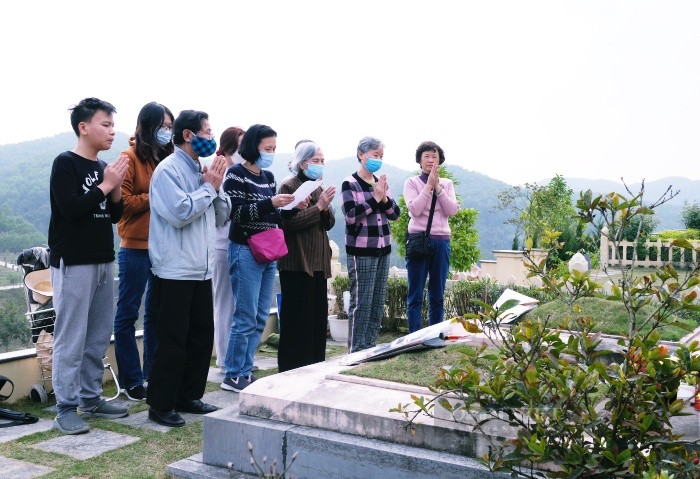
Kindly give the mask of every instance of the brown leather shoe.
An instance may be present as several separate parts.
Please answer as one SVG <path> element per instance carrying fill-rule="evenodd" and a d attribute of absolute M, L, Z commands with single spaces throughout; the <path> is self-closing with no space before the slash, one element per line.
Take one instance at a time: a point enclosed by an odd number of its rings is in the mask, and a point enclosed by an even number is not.
<path fill-rule="evenodd" d="M 174 410 L 159 410 L 151 407 L 148 413 L 149 419 L 159 424 L 169 427 L 181 427 L 185 425 L 185 422 L 179 413 Z"/>

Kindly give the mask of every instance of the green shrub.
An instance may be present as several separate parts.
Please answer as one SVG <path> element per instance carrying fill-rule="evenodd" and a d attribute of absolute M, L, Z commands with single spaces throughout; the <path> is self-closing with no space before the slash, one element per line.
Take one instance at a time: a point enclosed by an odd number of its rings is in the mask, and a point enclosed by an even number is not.
<path fill-rule="evenodd" d="M 687 229 L 685 230 L 668 230 L 662 231 L 652 236 L 653 240 L 660 239 L 663 241 L 668 241 L 676 239 L 686 239 L 690 241 L 695 240 L 700 240 L 700 230 L 696 229 Z"/>
<path fill-rule="evenodd" d="M 350 282 L 349 277 L 345 274 L 338 274 L 333 280 L 331 284 L 332 292 L 336 297 L 336 309 L 342 314 L 344 311 L 342 302 L 343 296 L 343 292 L 349 290 L 349 286 Z"/>
<path fill-rule="evenodd" d="M 406 301 L 408 289 L 408 282 L 406 278 L 390 277 L 387 282 L 387 295 L 385 305 L 384 316 L 382 322 L 382 331 L 400 332 L 400 327 L 405 324 L 406 312 Z"/>
<path fill-rule="evenodd" d="M 478 280 L 476 281 L 459 281 L 447 286 L 445 293 L 445 319 L 472 313 L 481 313 L 484 309 L 477 303 L 480 301 L 491 305 L 495 303 L 504 291 L 508 288 L 538 300 L 543 303 L 549 301 L 553 296 L 533 286 L 525 287 L 514 285 L 503 285 L 487 280 Z M 387 294 L 385 312 L 382 324 L 382 330 L 404 333 L 407 331 L 407 304 L 408 282 L 406 278 L 392 278 L 387 281 Z M 424 325 L 427 325 L 428 310 L 427 287 L 424 291 L 422 316 Z"/>
<path fill-rule="evenodd" d="M 524 478 L 604 477 L 627 478 L 698 478 L 697 442 L 683 436 L 672 424 L 672 418 L 685 415 L 686 404 L 676 396 L 680 383 L 700 384 L 700 343 L 680 344 L 674 352 L 659 342 L 662 328 L 678 324 L 674 315 L 695 312 L 693 287 L 700 284 L 700 264 L 682 276 L 670 264 L 642 276 L 622 267 L 622 257 L 616 261 L 621 274 L 609 297 L 622 305 L 625 334 L 614 343 L 604 342 L 598 333 L 599 312 L 583 310 L 584 297 L 591 296 L 597 286 L 588 272 L 567 273 L 530 264 L 530 274 L 539 277 L 545 288 L 566 306 L 567 312 L 562 325 L 568 334 L 552 328 L 550 315 L 535 320 L 527 317 L 508 330 L 499 328 L 499 312 L 485 304 L 485 312 L 464 319 L 465 328 L 491 331 L 497 340 L 476 350 L 464 350 L 464 360 L 439 370 L 432 397 L 411 395 L 412 403 L 402 404 L 391 410 L 405 414 L 410 429 L 426 415 L 436 418 L 435 407 L 441 406 L 440 419 L 451 413 L 455 421 L 467 423 L 490 441 L 482 459 L 489 469 Z M 666 193 L 650 207 L 642 206 L 642 193 L 629 199 L 617 193 L 594 197 L 589 189 L 577 203 L 579 218 L 588 224 L 601 217 L 608 231 L 623 231 L 635 217 L 652 215 L 655 208 L 673 199 L 675 193 Z M 660 252 L 667 257 L 681 256 L 680 250 L 693 248 L 686 239 L 675 239 Z M 517 437 L 499 437 L 505 423 L 512 428 Z M 543 243 L 558 249 L 556 232 Z M 613 237 L 612 246 L 617 251 L 621 240 Z M 516 305 L 517 300 L 503 304 L 503 310 Z"/>
<path fill-rule="evenodd" d="M 682 211 L 682 217 L 684 225 L 688 229 L 692 228 L 696 229 L 700 229 L 700 206 L 696 202 L 690 203 L 686 201 L 684 204 Z"/>

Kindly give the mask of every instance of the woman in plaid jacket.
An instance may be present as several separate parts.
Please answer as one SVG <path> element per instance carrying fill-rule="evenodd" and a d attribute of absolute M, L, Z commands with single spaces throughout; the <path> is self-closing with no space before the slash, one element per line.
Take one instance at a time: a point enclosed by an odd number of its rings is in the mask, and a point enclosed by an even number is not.
<path fill-rule="evenodd" d="M 376 138 L 366 137 L 358 143 L 357 156 L 360 166 L 358 171 L 345 179 L 341 187 L 342 199 L 342 207 L 346 224 L 346 240 L 347 266 L 350 283 L 349 331 L 348 344 L 351 353 L 375 346 L 383 316 L 391 249 L 391 239 L 389 222 L 399 218 L 400 209 L 389 193 L 386 175 L 375 176 L 374 173 L 381 168 L 384 149 L 383 143 Z"/>

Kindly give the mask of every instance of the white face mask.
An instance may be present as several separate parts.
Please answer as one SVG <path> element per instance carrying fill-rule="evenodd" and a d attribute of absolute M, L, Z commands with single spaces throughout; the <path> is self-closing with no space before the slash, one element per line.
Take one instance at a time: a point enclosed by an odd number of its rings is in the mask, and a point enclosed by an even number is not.
<path fill-rule="evenodd" d="M 239 164 L 245 162 L 245 161 L 238 152 L 238 150 L 231 155 L 231 158 L 234 164 Z"/>
<path fill-rule="evenodd" d="M 161 146 L 164 146 L 170 143 L 172 139 L 172 131 L 164 129 L 165 128 L 160 128 L 156 133 L 156 138 L 158 142 Z"/>

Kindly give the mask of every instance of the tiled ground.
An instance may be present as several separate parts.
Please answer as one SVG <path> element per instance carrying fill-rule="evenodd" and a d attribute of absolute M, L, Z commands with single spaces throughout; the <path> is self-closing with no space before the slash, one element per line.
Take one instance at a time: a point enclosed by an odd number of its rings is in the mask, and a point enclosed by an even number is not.
<path fill-rule="evenodd" d="M 2 471 L 2 476 L 15 479 L 30 479 L 47 474 L 53 471 L 52 468 L 44 466 L 36 465 L 23 461 L 16 460 L 0 456 L 0 471 Z"/>
<path fill-rule="evenodd" d="M 88 434 L 59 436 L 30 446 L 40 450 L 66 455 L 79 460 L 85 460 L 138 441 L 138 437 L 92 428 Z M 42 476 L 53 471 L 51 468 L 0 456 L 0 477 L 11 477 L 15 479 L 29 479 Z M 50 430 L 52 426 L 52 420 L 40 419 L 36 424 L 0 428 L 0 444 L 12 441 L 39 432 Z M 165 433 L 171 429 L 148 420 L 148 411 L 144 410 L 112 421 L 133 427 L 144 428 Z M 222 408 L 238 405 L 238 394 L 221 390 L 215 390 L 204 395 L 203 401 Z M 256 359 L 256 365 L 261 369 L 269 369 L 277 367 L 276 358 L 262 357 Z M 219 384 L 223 379 L 225 374 L 218 368 L 210 368 L 208 382 Z M 181 413 L 186 422 L 202 421 L 202 415 Z M 113 401 L 124 406 L 133 405 L 132 401 L 126 400 L 121 396 Z M 55 412 L 55 406 L 49 406 L 46 411 Z"/>
<path fill-rule="evenodd" d="M 37 443 L 31 446 L 33 448 L 54 453 L 67 455 L 76 459 L 85 460 L 99 455 L 105 452 L 136 442 L 140 438 L 93 428 L 89 433 L 76 435 L 65 435 Z"/>

